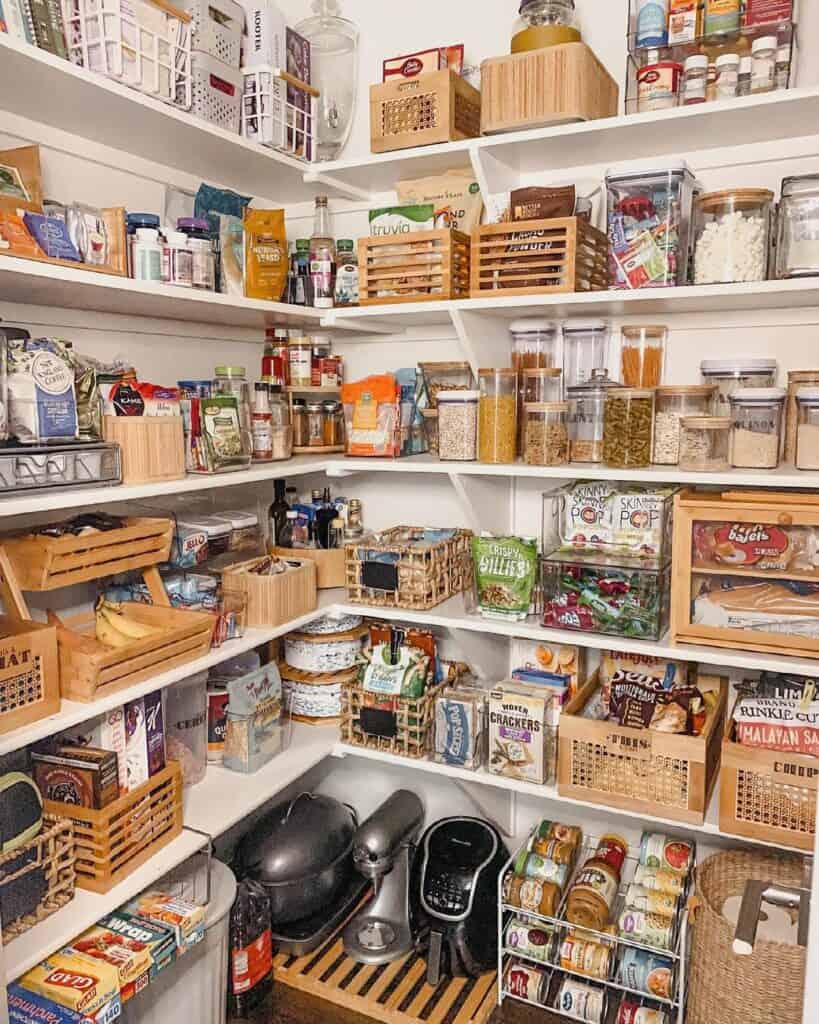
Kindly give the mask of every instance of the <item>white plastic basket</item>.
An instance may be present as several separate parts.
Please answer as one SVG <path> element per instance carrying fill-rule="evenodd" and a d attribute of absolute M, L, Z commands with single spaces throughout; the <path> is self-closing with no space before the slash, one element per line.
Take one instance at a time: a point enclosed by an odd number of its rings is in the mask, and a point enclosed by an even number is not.
<path fill-rule="evenodd" d="M 317 100 L 320 94 L 315 89 L 279 68 L 267 65 L 242 69 L 244 80 L 244 95 L 242 107 L 242 133 L 246 138 L 294 156 L 307 162 L 312 162 L 316 150 Z"/>
<path fill-rule="evenodd" d="M 209 55 L 229 65 L 238 70 L 241 63 L 241 45 L 244 20 L 244 9 L 234 0 L 185 0 L 183 6 L 192 18 L 192 49 Z"/>
<path fill-rule="evenodd" d="M 191 102 L 191 46 L 190 15 L 163 1 L 161 5 L 153 0 L 66 0 L 63 7 L 72 62 L 107 76 L 167 102 L 189 109 Z"/>
<path fill-rule="evenodd" d="M 239 134 L 243 81 L 241 72 L 206 53 L 194 51 L 192 55 L 192 65 L 191 82 L 192 100 L 191 111 L 196 116 L 230 132 Z"/>

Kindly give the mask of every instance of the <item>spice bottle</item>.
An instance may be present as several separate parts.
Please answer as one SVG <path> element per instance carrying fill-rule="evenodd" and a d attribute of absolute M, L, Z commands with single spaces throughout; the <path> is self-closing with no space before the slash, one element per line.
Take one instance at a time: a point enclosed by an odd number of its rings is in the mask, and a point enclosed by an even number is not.
<path fill-rule="evenodd" d="M 716 73 L 714 87 L 715 93 L 714 98 L 718 100 L 735 98 L 737 94 L 740 58 L 737 53 L 725 53 L 717 57 L 715 64 Z"/>
<path fill-rule="evenodd" d="M 755 94 L 773 91 L 776 87 L 776 70 L 777 40 L 775 36 L 765 36 L 755 39 L 752 45 L 752 71 L 751 92 Z"/>
<path fill-rule="evenodd" d="M 682 83 L 680 89 L 680 104 L 684 106 L 706 102 L 706 87 L 708 75 L 708 57 L 704 54 L 693 54 L 687 58 L 684 64 Z"/>
<path fill-rule="evenodd" d="M 790 79 L 791 57 L 791 46 L 790 41 L 779 45 L 776 53 L 775 74 L 775 86 L 776 90 L 783 90 L 788 88 Z"/>
<path fill-rule="evenodd" d="M 317 196 L 315 202 L 314 228 L 310 241 L 310 275 L 313 293 L 313 305 L 317 308 L 332 308 L 334 303 L 336 267 L 335 243 L 333 237 L 327 196 Z"/>
<path fill-rule="evenodd" d="M 341 307 L 359 306 L 359 270 L 355 244 L 354 240 L 344 239 L 337 242 L 337 257 L 338 263 L 335 288 L 335 307 Z"/>
<path fill-rule="evenodd" d="M 263 462 L 272 461 L 273 456 L 272 445 L 272 417 L 269 399 L 268 385 L 262 382 L 257 382 L 254 386 L 254 408 L 251 416 L 252 438 L 252 458 L 254 462 Z"/>
<path fill-rule="evenodd" d="M 306 449 L 308 445 L 307 410 L 305 400 L 300 398 L 293 398 L 292 404 L 293 449 Z"/>
<path fill-rule="evenodd" d="M 309 447 L 322 447 L 324 443 L 323 412 L 323 407 L 321 402 L 311 402 L 306 405 L 307 425 L 307 434 L 308 438 L 307 443 Z"/>

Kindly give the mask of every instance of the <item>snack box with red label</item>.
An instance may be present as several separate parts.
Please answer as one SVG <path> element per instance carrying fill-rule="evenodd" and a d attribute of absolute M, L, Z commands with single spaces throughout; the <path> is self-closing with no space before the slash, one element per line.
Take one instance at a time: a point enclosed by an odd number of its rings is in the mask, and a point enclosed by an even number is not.
<path fill-rule="evenodd" d="M 52 1002 L 81 1014 L 93 1015 L 113 1000 L 120 1002 L 119 972 L 116 967 L 67 948 L 50 956 L 20 978 L 20 985 L 25 989 Z"/>
<path fill-rule="evenodd" d="M 143 893 L 125 907 L 129 913 L 170 928 L 174 933 L 179 956 L 204 938 L 204 929 L 205 911 L 203 907 L 160 890 Z"/>
<path fill-rule="evenodd" d="M 73 942 L 72 949 L 89 956 L 112 964 L 119 970 L 121 999 L 123 1004 L 147 986 L 160 970 L 175 959 L 176 942 L 172 929 L 118 911 L 105 918 Z"/>
<path fill-rule="evenodd" d="M 93 1013 L 77 1012 L 29 991 L 17 984 L 10 984 L 7 990 L 9 1024 L 111 1024 L 121 1016 L 121 1004 L 119 995 Z"/>

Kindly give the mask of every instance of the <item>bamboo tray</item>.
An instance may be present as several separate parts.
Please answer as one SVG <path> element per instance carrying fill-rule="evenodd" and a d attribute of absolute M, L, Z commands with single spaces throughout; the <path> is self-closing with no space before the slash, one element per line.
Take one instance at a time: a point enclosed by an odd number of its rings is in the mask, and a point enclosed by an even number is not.
<path fill-rule="evenodd" d="M 79 536 L 69 535 L 57 538 L 33 534 L 2 539 L 21 589 L 33 591 L 48 591 L 154 565 L 168 560 L 173 534 L 173 520 L 157 518 L 130 518 L 123 528 Z"/>
<path fill-rule="evenodd" d="M 178 836 L 182 830 L 182 776 L 179 763 L 172 761 L 148 781 L 102 810 L 76 807 L 54 801 L 43 801 L 46 813 L 70 818 L 73 823 L 76 843 L 76 859 L 77 887 L 99 893 L 106 893 Z"/>

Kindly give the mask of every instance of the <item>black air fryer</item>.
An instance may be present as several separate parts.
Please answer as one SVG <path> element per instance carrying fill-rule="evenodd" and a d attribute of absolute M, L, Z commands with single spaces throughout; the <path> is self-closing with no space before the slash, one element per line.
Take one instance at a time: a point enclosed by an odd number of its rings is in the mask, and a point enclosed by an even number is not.
<path fill-rule="evenodd" d="M 496 828 L 484 820 L 464 817 L 452 817 L 435 822 L 424 834 L 414 863 L 413 902 L 417 932 L 416 948 L 428 957 L 427 983 L 437 987 L 443 975 L 476 977 L 496 965 L 498 944 L 498 878 L 509 856 L 502 838 Z"/>

